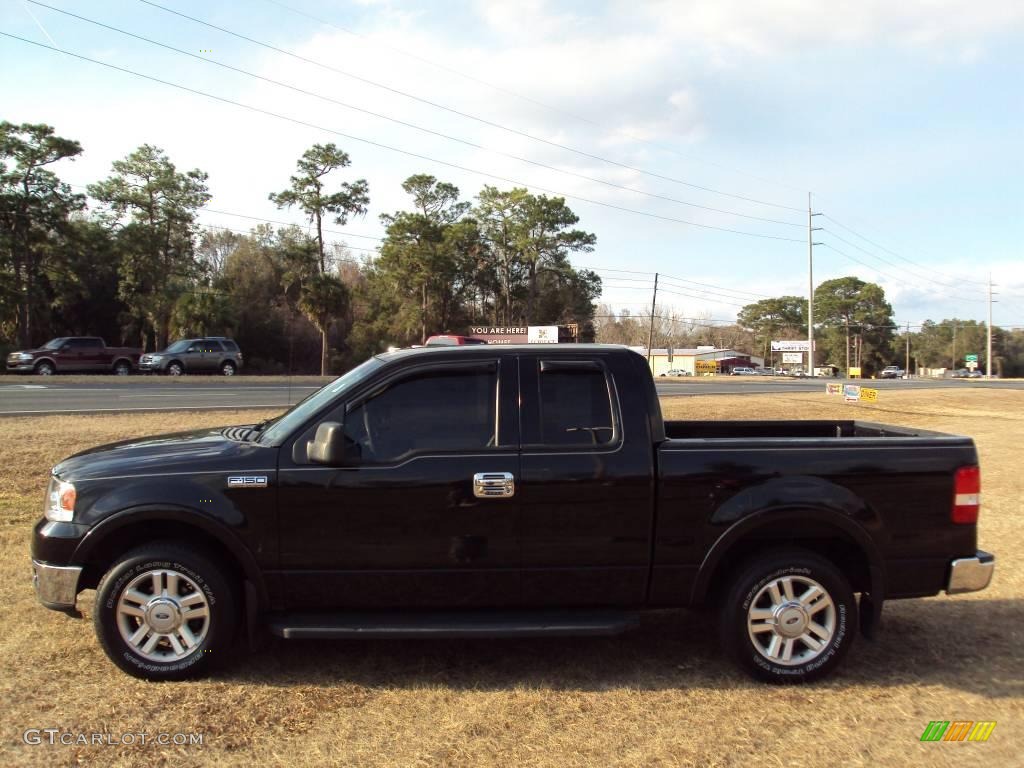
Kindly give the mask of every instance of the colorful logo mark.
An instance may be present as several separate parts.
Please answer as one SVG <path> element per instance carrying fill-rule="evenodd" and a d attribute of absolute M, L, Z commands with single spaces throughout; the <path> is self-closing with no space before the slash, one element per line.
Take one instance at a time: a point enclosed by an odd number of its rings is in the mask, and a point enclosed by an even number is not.
<path fill-rule="evenodd" d="M 974 741 L 982 742 L 988 740 L 996 725 L 996 721 L 930 721 L 921 736 L 920 741 L 936 742 L 941 741 L 951 742 Z"/>

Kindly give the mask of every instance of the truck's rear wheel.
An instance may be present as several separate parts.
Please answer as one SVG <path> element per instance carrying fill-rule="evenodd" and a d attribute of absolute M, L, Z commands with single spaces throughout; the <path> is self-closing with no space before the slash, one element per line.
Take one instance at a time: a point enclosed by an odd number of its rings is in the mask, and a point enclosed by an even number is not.
<path fill-rule="evenodd" d="M 856 633 L 858 612 L 853 591 L 843 574 L 829 561 L 805 550 L 785 549 L 766 553 L 740 569 L 734 578 L 721 607 L 720 628 L 724 647 L 739 665 L 756 677 L 773 682 L 786 683 L 806 682 L 830 673 L 847 653 Z"/>
<path fill-rule="evenodd" d="M 130 552 L 110 568 L 97 587 L 94 623 L 98 638 L 109 658 L 127 674 L 151 680 L 178 680 L 198 676 L 228 656 L 236 623 L 235 602 L 230 583 L 221 569 L 205 556 L 173 543 L 160 543 L 144 546 Z"/>
<path fill-rule="evenodd" d="M 131 364 L 127 361 L 122 360 L 117 362 L 114 367 L 114 374 L 120 376 L 127 376 L 131 374 L 132 370 Z"/>

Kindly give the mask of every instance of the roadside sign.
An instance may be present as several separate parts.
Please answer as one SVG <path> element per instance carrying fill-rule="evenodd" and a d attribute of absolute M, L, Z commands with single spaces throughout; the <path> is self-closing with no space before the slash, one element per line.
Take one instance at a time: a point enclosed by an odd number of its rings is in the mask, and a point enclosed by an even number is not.
<path fill-rule="evenodd" d="M 778 352 L 807 352 L 810 345 L 809 341 L 805 340 L 771 340 L 771 351 Z"/>
<path fill-rule="evenodd" d="M 843 387 L 843 391 L 844 401 L 849 402 L 857 402 L 860 398 L 860 391 L 861 389 L 859 385 L 845 384 Z"/>
<path fill-rule="evenodd" d="M 826 394 L 831 395 L 839 395 L 842 390 L 842 386 L 838 383 L 826 383 Z"/>
<path fill-rule="evenodd" d="M 970 363 L 972 362 L 977 363 L 978 361 L 978 354 L 968 354 L 964 356 L 965 362 Z"/>
<path fill-rule="evenodd" d="M 849 378 L 861 378 L 861 367 L 855 366 L 850 366 L 848 373 Z"/>
<path fill-rule="evenodd" d="M 802 363 L 803 359 L 803 353 L 799 352 L 782 352 L 782 363 Z"/>
<path fill-rule="evenodd" d="M 977 361 L 970 360 L 966 362 L 966 364 L 967 368 L 973 371 L 973 370 L 977 369 L 978 365 Z"/>
<path fill-rule="evenodd" d="M 861 386 L 859 398 L 864 401 L 871 402 L 877 402 L 878 389 L 862 387 Z"/>
<path fill-rule="evenodd" d="M 718 369 L 718 363 L 713 360 L 697 360 L 695 363 L 695 368 L 698 373 L 716 373 Z"/>

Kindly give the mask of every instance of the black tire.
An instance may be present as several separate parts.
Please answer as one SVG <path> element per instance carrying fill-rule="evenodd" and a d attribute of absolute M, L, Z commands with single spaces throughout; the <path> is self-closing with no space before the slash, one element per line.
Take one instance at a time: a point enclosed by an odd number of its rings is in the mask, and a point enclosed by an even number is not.
<path fill-rule="evenodd" d="M 234 363 L 230 361 L 226 361 L 221 364 L 220 370 L 223 376 L 233 376 L 236 372 L 236 367 Z"/>
<path fill-rule="evenodd" d="M 177 361 L 174 361 L 169 364 L 166 369 L 166 374 L 173 376 L 179 376 L 184 375 L 185 370 L 183 364 Z"/>
<path fill-rule="evenodd" d="M 231 581 L 209 556 L 173 542 L 158 542 L 131 550 L 110 568 L 97 587 L 94 615 L 94 627 L 102 647 L 112 662 L 129 675 L 153 681 L 179 680 L 201 676 L 229 657 L 238 620 L 235 593 Z M 177 585 L 171 599 L 158 595 L 155 585 L 158 578 L 166 595 L 172 581 L 159 573 L 175 573 Z M 165 627 L 170 633 L 160 634 L 149 625 L 150 621 L 171 620 Z M 122 607 L 132 608 L 143 605 L 142 618 L 126 615 Z M 200 612 L 204 607 L 206 612 L 205 618 L 182 618 Z M 183 625 L 194 644 L 183 642 Z M 141 637 L 136 644 L 129 643 L 128 633 Z M 176 644 L 184 650 L 177 654 L 172 646 L 171 633 Z M 133 594 L 149 598 L 144 604 L 139 597 L 128 597 Z M 147 646 L 154 637 L 158 638 L 147 653 Z M 172 626 L 177 616 L 179 625 Z"/>
<path fill-rule="evenodd" d="M 115 375 L 122 376 L 127 376 L 132 374 L 132 366 L 128 361 L 120 360 L 114 366 L 113 371 Z"/>
<path fill-rule="evenodd" d="M 719 624 L 722 642 L 726 651 L 740 667 L 756 678 L 775 683 L 791 684 L 809 682 L 829 674 L 836 668 L 848 651 L 857 632 L 858 608 L 853 591 L 844 575 L 829 561 L 809 551 L 793 548 L 768 552 L 742 566 L 730 583 L 721 606 Z M 784 579 L 790 579 L 795 599 L 809 593 L 813 581 L 826 595 L 813 598 L 808 610 L 799 599 L 789 601 L 783 592 L 775 608 L 770 585 L 780 585 Z M 772 617 L 762 619 L 749 613 L 752 609 L 774 613 Z M 783 658 L 787 644 L 792 656 L 787 662 Z M 822 629 L 827 631 L 827 639 L 817 633 Z M 820 647 L 814 649 L 810 643 L 817 643 Z M 790 635 L 802 631 L 800 637 Z"/>
<path fill-rule="evenodd" d="M 56 373 L 56 369 L 53 363 L 44 360 L 37 364 L 34 369 L 34 373 L 38 375 L 53 375 Z"/>

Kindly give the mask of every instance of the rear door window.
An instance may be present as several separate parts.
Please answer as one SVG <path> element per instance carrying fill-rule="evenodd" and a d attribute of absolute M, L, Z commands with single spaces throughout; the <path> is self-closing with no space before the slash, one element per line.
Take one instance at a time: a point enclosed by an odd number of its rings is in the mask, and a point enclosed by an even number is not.
<path fill-rule="evenodd" d="M 617 441 L 618 437 L 613 399 L 613 390 L 607 371 L 601 363 L 587 360 L 539 360 L 537 368 L 537 413 L 528 442 L 539 446 L 555 448 L 584 448 L 605 447 Z"/>

